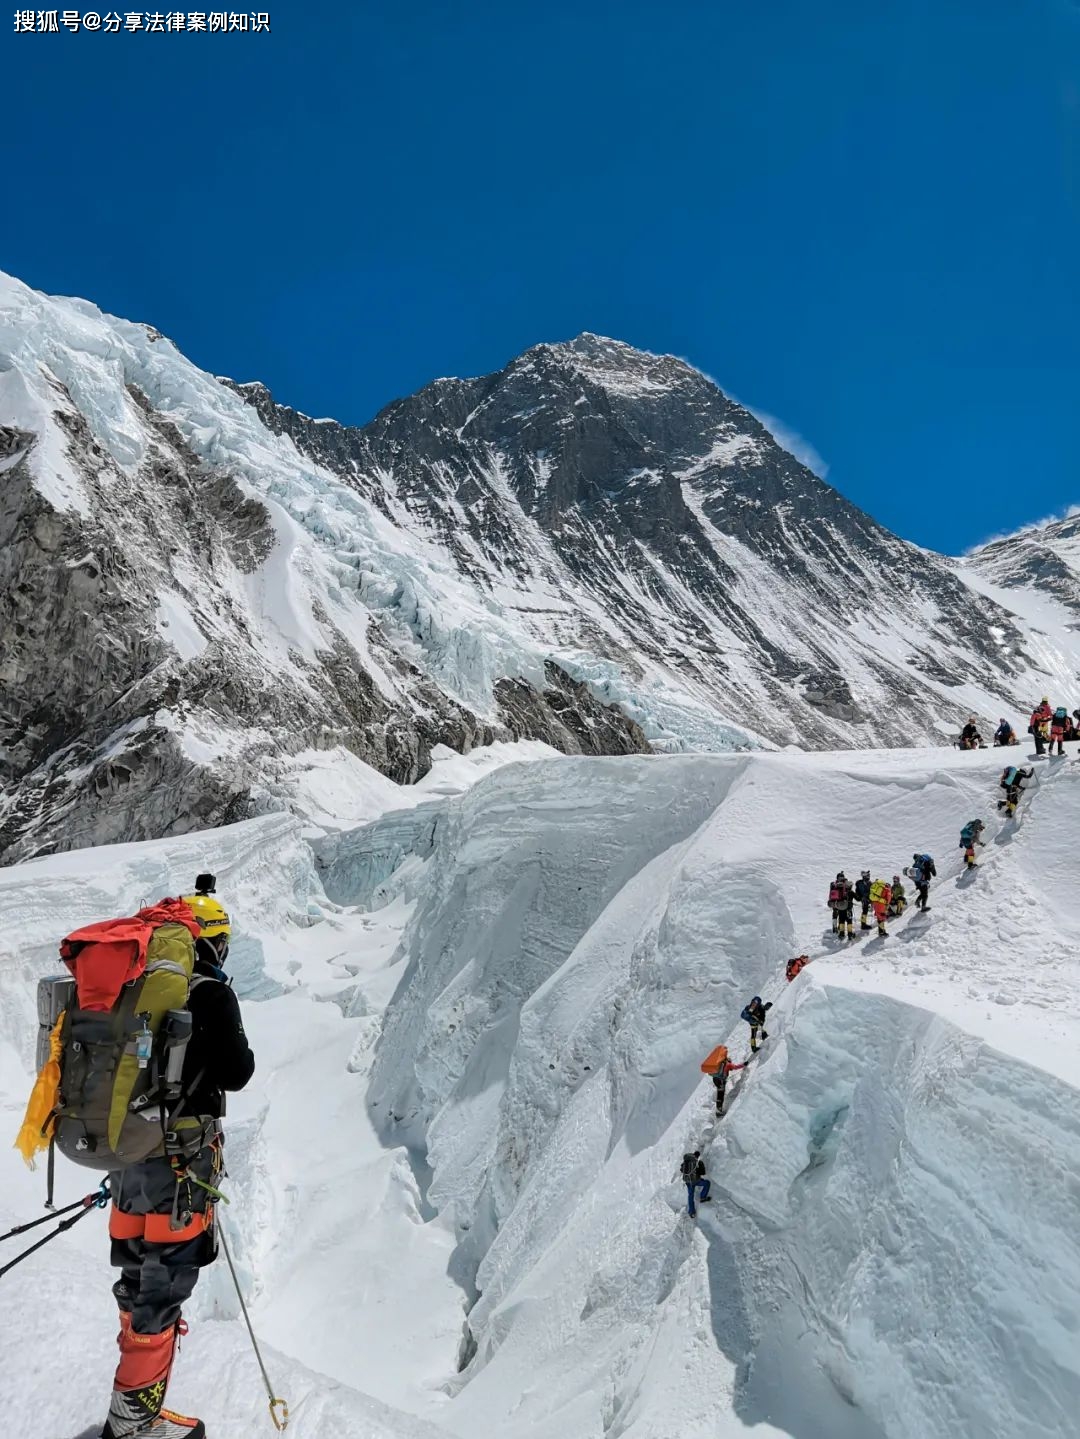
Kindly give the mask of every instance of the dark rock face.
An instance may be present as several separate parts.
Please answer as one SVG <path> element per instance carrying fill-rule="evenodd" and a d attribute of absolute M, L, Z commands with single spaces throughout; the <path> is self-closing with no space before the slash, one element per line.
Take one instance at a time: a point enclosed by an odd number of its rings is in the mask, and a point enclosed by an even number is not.
<path fill-rule="evenodd" d="M 568 754 L 607 755 L 651 752 L 644 733 L 634 721 L 614 708 L 600 703 L 583 683 L 577 682 L 550 660 L 545 667 L 546 685 L 541 692 L 521 679 L 504 679 L 497 682 L 495 692 L 500 711 L 511 731 L 518 737 L 543 740 Z"/>
<path fill-rule="evenodd" d="M 57 510 L 35 489 L 28 460 L 37 437 L 7 426 L 0 430 L 0 858 L 8 862 L 59 849 L 175 834 L 244 818 L 266 803 L 264 778 L 276 762 L 303 749 L 343 746 L 398 782 L 412 783 L 428 771 L 432 746 L 443 743 L 459 750 L 528 733 L 579 752 L 587 741 L 647 749 L 632 723 L 581 691 L 581 718 L 569 714 L 573 684 L 505 708 L 501 724 L 479 719 L 389 647 L 383 634 L 373 625 L 368 647 L 400 681 L 400 699 L 382 693 L 355 649 L 322 612 L 319 617 L 326 640 L 316 658 L 292 652 L 287 666 L 267 667 L 242 596 L 246 577 L 257 577 L 278 543 L 269 512 L 226 474 L 201 464 L 173 422 L 157 412 L 141 392 L 128 387 L 151 441 L 139 474 L 127 474 L 106 454 L 61 386 L 53 422 L 65 438 L 66 457 L 90 498 L 89 514 Z M 157 610 L 161 590 L 180 597 L 187 610 L 195 641 L 177 649 L 176 619 Z M 220 739 L 218 754 L 189 753 L 180 733 L 190 726 Z"/>
<path fill-rule="evenodd" d="M 1021 701 L 1015 673 L 1028 665 L 1024 635 L 1006 610 L 974 598 L 951 562 L 896 539 L 784 451 L 756 418 L 688 365 L 589 334 L 567 344 L 537 346 L 496 374 L 473 380 L 440 380 L 385 409 L 367 427 L 348 428 L 277 406 L 264 385 L 234 386 L 271 427 L 391 514 L 386 478 L 390 476 L 397 512 L 437 535 L 462 573 L 484 586 L 505 585 L 550 597 L 549 604 L 522 603 L 533 633 L 614 661 L 634 680 L 650 668 L 668 673 L 720 717 L 776 743 L 851 746 L 909 743 L 962 723 L 967 708 L 948 692 L 969 683 L 1007 704 Z M 515 686 L 501 685 L 501 705 Z"/>
<path fill-rule="evenodd" d="M 1058 599 L 1080 619 L 1080 514 L 1073 515 L 984 545 L 969 558 L 971 563 L 982 575 L 1007 588 L 1032 587 L 1049 593 Z"/>

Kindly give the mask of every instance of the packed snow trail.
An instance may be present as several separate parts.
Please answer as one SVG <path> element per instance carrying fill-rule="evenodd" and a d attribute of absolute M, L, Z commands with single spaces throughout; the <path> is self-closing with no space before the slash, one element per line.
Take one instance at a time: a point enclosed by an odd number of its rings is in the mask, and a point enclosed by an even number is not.
<path fill-rule="evenodd" d="M 294 1434 L 459 1439 L 736 1439 L 1071 1439 L 1080 1393 L 1075 1341 L 1080 1236 L 1080 978 L 1071 962 L 1079 919 L 1067 883 L 1080 790 L 1067 763 L 1034 797 L 1009 843 L 988 842 L 986 871 L 960 887 L 945 871 L 965 820 L 992 813 L 1001 761 L 993 755 L 908 751 L 895 754 L 728 756 L 549 762 L 503 769 L 446 805 L 427 846 L 387 876 L 354 835 L 319 842 L 345 891 L 353 881 L 377 910 L 357 913 L 325 901 L 295 822 L 282 816 L 179 840 L 53 857 L 0 873 L 0 934 L 20 936 L 20 951 L 0 958 L 0 1108 L 13 1138 L 30 1083 L 36 975 L 53 970 L 56 939 L 76 925 L 178 889 L 210 866 L 236 914 L 235 975 L 259 1068 L 226 1117 L 231 1204 L 224 1216 L 275 1384 L 292 1403 Z M 102 1414 L 116 1351 L 104 1230 L 92 1218 L 0 1282 L 0 1391 L 50 1439 L 76 1439 Z M 172 1401 L 207 1418 L 212 1439 L 266 1429 L 265 1397 L 223 1266 L 200 1281 Z M 940 861 L 930 921 L 905 921 L 879 950 L 858 943 L 784 982 L 783 963 L 828 927 L 827 880 L 841 867 L 890 875 L 924 848 Z M 699 1061 L 721 1039 L 740 1060 L 747 1041 L 738 1011 L 753 992 L 776 998 L 764 1051 L 734 1084 L 708 1156 L 715 1201 L 690 1223 L 677 1163 L 709 1128 L 715 1099 Z M 40 1213 L 43 1178 L 0 1149 L 0 1228 Z M 1046 993 L 1018 982 L 1011 953 L 971 953 L 971 935 L 1028 924 L 1022 963 L 1053 956 Z M 55 1313 L 72 1310 L 61 1357 L 79 1354 L 78 1372 L 56 1387 Z M 85 1175 L 63 1167 L 59 1202 L 85 1191 Z M 1034 906 L 1046 863 L 1056 893 Z M 1031 1046 L 1030 1034 L 1051 1026 L 1055 1044 Z"/>

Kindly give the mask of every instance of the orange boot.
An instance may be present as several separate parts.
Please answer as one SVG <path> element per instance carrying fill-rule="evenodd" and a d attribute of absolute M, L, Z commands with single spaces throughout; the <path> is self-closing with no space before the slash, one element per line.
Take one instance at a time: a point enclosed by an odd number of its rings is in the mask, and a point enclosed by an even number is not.
<path fill-rule="evenodd" d="M 173 1325 L 157 1335 L 142 1335 L 133 1330 L 130 1315 L 122 1311 L 120 1317 L 121 1328 L 117 1339 L 121 1355 L 115 1378 L 112 1400 L 102 1439 L 174 1439 L 205 1439 L 205 1428 L 201 1420 L 182 1416 L 163 1408 L 180 1326 Z"/>

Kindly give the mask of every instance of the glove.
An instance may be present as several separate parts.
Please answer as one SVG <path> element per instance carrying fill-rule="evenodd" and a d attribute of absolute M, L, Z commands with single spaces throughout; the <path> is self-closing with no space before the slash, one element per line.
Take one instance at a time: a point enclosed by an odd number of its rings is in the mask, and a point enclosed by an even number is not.
<path fill-rule="evenodd" d="M 773 1007 L 773 1002 L 766 1002 L 763 1007 L 767 1011 Z"/>

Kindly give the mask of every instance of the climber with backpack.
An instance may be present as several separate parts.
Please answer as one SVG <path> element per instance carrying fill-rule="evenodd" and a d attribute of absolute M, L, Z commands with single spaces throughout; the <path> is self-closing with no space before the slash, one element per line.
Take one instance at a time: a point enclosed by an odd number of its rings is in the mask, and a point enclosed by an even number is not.
<path fill-rule="evenodd" d="M 760 996 L 754 996 L 741 1012 L 740 1018 L 750 1025 L 750 1046 L 753 1053 L 758 1051 L 758 1033 L 763 1040 L 769 1038 L 765 1027 L 767 1011 L 772 1008 L 772 1002 L 763 1003 Z"/>
<path fill-rule="evenodd" d="M 865 931 L 870 929 L 869 914 L 871 899 L 871 890 L 872 884 L 870 870 L 863 870 L 854 887 L 854 897 L 859 903 L 861 908 L 860 929 Z"/>
<path fill-rule="evenodd" d="M 852 939 L 854 935 L 853 922 L 853 890 L 843 871 L 840 871 L 830 886 L 827 903 L 832 913 L 832 930 L 838 937 Z"/>
<path fill-rule="evenodd" d="M 699 1150 L 683 1154 L 680 1172 L 687 1189 L 688 1205 L 688 1213 L 691 1218 L 696 1217 L 695 1196 L 700 1189 L 700 1203 L 710 1202 L 710 1182 L 706 1176 L 706 1169 Z"/>
<path fill-rule="evenodd" d="M 1014 729 L 1006 717 L 1001 717 L 993 739 L 994 747 L 1011 746 L 1017 744 L 1018 740 Z"/>
<path fill-rule="evenodd" d="M 961 831 L 960 840 L 960 846 L 964 851 L 964 858 L 967 869 L 973 869 L 977 864 L 975 854 L 975 846 L 984 847 L 981 835 L 985 826 L 981 819 L 974 819 L 967 823 Z"/>
<path fill-rule="evenodd" d="M 870 903 L 873 909 L 877 926 L 877 934 L 879 938 L 887 938 L 886 920 L 891 900 L 891 885 L 886 881 L 880 878 L 872 882 L 870 890 Z"/>
<path fill-rule="evenodd" d="M 1014 818 L 1018 804 L 1024 790 L 1024 781 L 1034 777 L 1034 766 L 1023 769 L 1013 766 L 1007 766 L 1003 772 L 998 785 L 1005 791 L 1005 799 L 997 801 L 997 809 L 1005 809 L 1006 817 L 1010 819 Z"/>
<path fill-rule="evenodd" d="M 216 1258 L 214 1210 L 224 1172 L 222 1159 L 224 1092 L 243 1089 L 255 1068 L 237 1001 L 224 972 L 231 931 L 228 913 L 214 896 L 215 876 L 202 874 L 192 895 L 163 900 L 134 916 L 86 926 L 63 939 L 59 951 L 73 978 L 41 980 L 38 1016 L 48 1021 L 43 1046 L 56 1075 L 52 1110 L 28 1143 L 27 1124 L 16 1142 L 30 1163 L 34 1148 L 52 1144 L 74 1163 L 107 1173 L 112 1202 L 109 1226 L 112 1265 L 122 1272 L 112 1289 L 120 1311 L 119 1362 L 103 1439 L 205 1439 L 204 1423 L 163 1407 L 178 1338 L 186 1331 L 180 1313 L 203 1268 Z"/>
<path fill-rule="evenodd" d="M 932 858 L 929 854 L 921 854 L 915 853 L 913 857 L 913 863 L 906 871 L 907 875 L 913 880 L 917 893 L 915 907 L 925 913 L 930 907 L 928 901 L 928 891 L 930 880 L 936 876 L 936 867 Z"/>
<path fill-rule="evenodd" d="M 907 905 L 906 893 L 900 876 L 894 874 L 891 885 L 891 897 L 888 909 L 889 917 L 901 917 L 905 912 Z"/>
<path fill-rule="evenodd" d="M 747 1062 L 736 1064 L 730 1060 L 727 1046 L 717 1045 L 701 1064 L 701 1071 L 710 1076 L 716 1090 L 715 1111 L 718 1117 L 722 1116 L 725 1097 L 727 1080 L 730 1073 L 745 1069 Z"/>
<path fill-rule="evenodd" d="M 788 960 L 785 971 L 785 976 L 788 983 L 792 982 L 810 961 L 810 956 L 803 954 Z"/>
<path fill-rule="evenodd" d="M 1053 755 L 1055 743 L 1059 755 L 1064 755 L 1064 741 L 1066 726 L 1069 719 L 1067 708 L 1060 705 L 1054 712 L 1050 721 L 1050 735 L 1049 754 Z"/>
<path fill-rule="evenodd" d="M 1049 728 L 1053 713 L 1050 706 L 1048 698 L 1044 696 L 1032 714 L 1028 729 L 1028 733 L 1032 735 L 1036 748 L 1036 757 L 1042 756 L 1049 737 Z"/>

